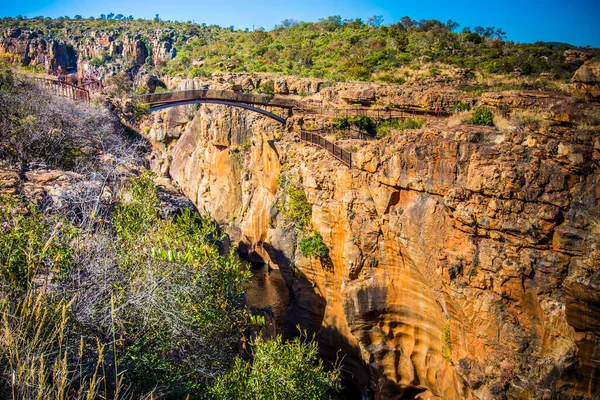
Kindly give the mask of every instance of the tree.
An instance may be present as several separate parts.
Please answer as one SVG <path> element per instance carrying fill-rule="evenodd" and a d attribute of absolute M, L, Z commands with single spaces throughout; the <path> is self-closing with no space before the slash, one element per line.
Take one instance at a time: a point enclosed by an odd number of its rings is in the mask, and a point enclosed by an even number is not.
<path fill-rule="evenodd" d="M 114 13 L 110 13 L 107 15 L 107 19 L 113 19 L 115 14 Z"/>
<path fill-rule="evenodd" d="M 209 397 L 216 399 L 240 400 L 245 399 L 268 400 L 275 399 L 307 399 L 317 400 L 333 399 L 332 394 L 340 389 L 340 368 L 338 364 L 332 371 L 327 371 L 322 361 L 318 359 L 318 345 L 313 341 L 309 341 L 305 338 L 297 338 L 284 344 L 280 335 L 273 340 L 267 341 L 259 337 L 253 342 L 253 362 L 244 361 L 238 357 L 230 371 L 225 375 L 218 379 L 216 385 L 209 391 Z"/>
<path fill-rule="evenodd" d="M 455 31 L 459 26 L 459 24 L 455 22 L 451 19 L 447 21 L 446 26 L 449 31 Z"/>
<path fill-rule="evenodd" d="M 378 27 L 382 25 L 383 21 L 383 16 L 381 15 L 375 15 L 373 16 L 367 20 L 367 24 L 370 26 L 374 27 Z"/>
<path fill-rule="evenodd" d="M 106 20 L 106 15 L 104 14 L 100 14 L 100 18 Z"/>
<path fill-rule="evenodd" d="M 74 18 L 75 20 L 79 20 L 83 18 L 82 17 L 81 15 L 75 15 Z"/>
<path fill-rule="evenodd" d="M 295 27 L 299 26 L 299 22 L 293 19 L 286 19 L 282 21 L 279 26 L 283 28 L 288 28 Z"/>
<path fill-rule="evenodd" d="M 122 20 L 124 18 L 123 14 L 117 14 L 114 18 L 117 20 Z"/>
<path fill-rule="evenodd" d="M 156 14 L 154 20 L 154 22 L 159 22 L 160 20 L 159 14 Z"/>

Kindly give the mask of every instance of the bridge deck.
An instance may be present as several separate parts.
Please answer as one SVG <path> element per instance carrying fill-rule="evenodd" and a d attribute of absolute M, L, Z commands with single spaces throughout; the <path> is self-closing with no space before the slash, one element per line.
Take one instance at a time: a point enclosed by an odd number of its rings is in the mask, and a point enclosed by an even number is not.
<path fill-rule="evenodd" d="M 261 94 L 256 94 L 246 93 L 229 90 L 203 89 L 188 90 L 152 93 L 135 96 L 140 101 L 147 104 L 152 108 L 177 103 L 181 103 L 190 101 L 201 100 L 208 102 L 212 100 L 217 101 L 224 101 L 247 104 L 273 107 L 289 109 L 298 108 L 299 103 L 295 100 L 279 96 L 273 96 Z"/>

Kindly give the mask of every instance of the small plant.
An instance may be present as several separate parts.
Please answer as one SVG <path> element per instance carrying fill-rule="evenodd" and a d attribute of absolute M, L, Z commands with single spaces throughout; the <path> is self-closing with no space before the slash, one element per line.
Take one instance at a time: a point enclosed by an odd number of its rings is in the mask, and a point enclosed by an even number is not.
<path fill-rule="evenodd" d="M 347 129 L 350 125 L 349 121 L 347 117 L 335 117 L 332 122 L 332 126 L 336 129 Z"/>
<path fill-rule="evenodd" d="M 305 257 L 312 257 L 317 256 L 320 258 L 324 258 L 328 256 L 329 252 L 328 248 L 323 241 L 323 239 L 319 232 L 315 230 L 311 236 L 307 236 L 301 239 L 298 245 L 299 250 L 301 254 Z"/>
<path fill-rule="evenodd" d="M 275 94 L 275 88 L 273 80 L 268 79 L 268 80 L 263 81 L 260 85 L 257 91 L 260 93 L 264 94 L 271 95 L 271 96 Z"/>
<path fill-rule="evenodd" d="M 474 125 L 485 126 L 493 126 L 493 114 L 489 109 L 485 108 L 479 108 L 475 110 L 475 111 L 469 122 Z"/>
<path fill-rule="evenodd" d="M 422 118 L 418 118 L 414 119 L 412 118 L 406 118 L 402 123 L 400 127 L 400 129 L 404 130 L 409 129 L 419 129 L 423 127 L 424 123 L 424 119 Z"/>
<path fill-rule="evenodd" d="M 451 321 L 447 319 L 442 326 L 442 338 L 443 342 L 442 355 L 448 362 L 452 363 L 452 355 L 451 332 Z"/>
<path fill-rule="evenodd" d="M 260 327 L 266 325 L 266 321 L 264 315 L 251 315 L 250 314 L 249 319 L 250 324 L 255 325 Z"/>
<path fill-rule="evenodd" d="M 354 125 L 358 129 L 364 132 L 368 132 L 373 126 L 374 125 L 372 120 L 369 116 L 365 115 L 358 115 L 349 118 L 348 121 Z"/>
<path fill-rule="evenodd" d="M 280 174 L 277 178 L 276 182 L 282 190 L 283 194 L 282 198 L 278 205 L 279 209 L 286 221 L 294 223 L 298 228 L 303 230 L 311 224 L 312 209 L 312 205 L 309 203 L 303 190 L 299 184 L 292 182 L 284 175 Z"/>
<path fill-rule="evenodd" d="M 132 110 L 135 120 L 138 121 L 143 117 L 149 113 L 150 108 L 149 104 L 143 103 L 133 102 L 132 105 Z"/>

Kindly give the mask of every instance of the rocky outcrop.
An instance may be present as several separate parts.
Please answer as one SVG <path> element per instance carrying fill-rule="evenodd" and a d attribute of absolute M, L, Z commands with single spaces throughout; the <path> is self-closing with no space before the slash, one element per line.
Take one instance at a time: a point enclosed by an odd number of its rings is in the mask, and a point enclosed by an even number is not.
<path fill-rule="evenodd" d="M 600 236 L 594 222 L 600 218 L 600 190 L 597 167 L 600 157 L 600 143 L 592 133 L 559 126 L 522 128 L 511 131 L 429 129 L 399 133 L 363 147 L 355 156 L 355 169 L 346 168 L 322 150 L 300 143 L 292 129 L 303 124 L 302 118 L 291 118 L 285 131 L 276 123 L 250 112 L 219 106 L 186 107 L 159 112 L 152 118 L 149 135 L 157 149 L 153 163 L 156 170 L 170 176 L 197 206 L 211 213 L 251 259 L 279 267 L 294 296 L 294 319 L 305 329 L 316 333 L 324 356 L 330 360 L 343 355 L 348 384 L 356 388 L 351 393 L 374 393 L 376 398 L 592 398 L 599 393 L 597 355 L 600 350 L 598 276 Z M 277 176 L 298 180 L 312 206 L 312 223 L 331 251 L 326 259 L 304 258 L 295 250 L 299 234 L 278 211 L 282 195 Z M 505 93 L 503 98 L 518 99 L 533 110 L 544 97 Z M 179 82 L 180 87 L 199 86 L 200 82 Z M 577 112 L 596 109 L 585 105 Z M 489 94 L 490 103 L 501 98 Z"/>
<path fill-rule="evenodd" d="M 44 39 L 40 33 L 17 28 L 2 32 L 0 38 L 0 54 L 15 55 L 15 60 L 23 65 L 32 66 L 41 65 L 48 72 L 56 72 L 59 66 L 64 72 L 77 68 L 81 70 L 90 70 L 99 66 L 92 67 L 87 60 L 98 58 L 103 60 L 102 70 L 104 74 L 111 74 L 132 67 L 137 70 L 147 62 L 156 65 L 173 59 L 176 54 L 173 42 L 172 32 L 165 32 L 157 31 L 154 37 L 144 39 L 139 35 L 122 34 L 119 30 L 111 31 L 95 31 L 87 32 L 80 36 L 71 36 L 64 40 Z"/>
<path fill-rule="evenodd" d="M 46 72 L 55 72 L 60 69 L 64 72 L 76 68 L 77 64 L 77 60 L 73 46 L 61 40 L 47 40 L 40 36 L 37 32 L 23 31 L 18 28 L 16 28 L 3 33 L 0 37 L 0 54 L 4 54 L 15 58 L 14 61 L 17 61 L 26 66 L 41 66 Z"/>
<path fill-rule="evenodd" d="M 575 73 L 571 81 L 574 86 L 574 92 L 591 100 L 600 101 L 600 61 L 588 61 L 579 68 Z"/>

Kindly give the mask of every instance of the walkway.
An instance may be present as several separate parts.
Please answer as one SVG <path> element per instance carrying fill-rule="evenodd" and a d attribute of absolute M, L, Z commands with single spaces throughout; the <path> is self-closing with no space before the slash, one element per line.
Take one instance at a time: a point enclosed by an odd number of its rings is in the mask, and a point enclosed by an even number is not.
<path fill-rule="evenodd" d="M 71 84 L 54 79 L 45 78 L 37 77 L 30 77 L 35 81 L 57 95 L 70 98 L 74 100 L 81 101 L 89 102 L 90 95 L 88 90 Z"/>
<path fill-rule="evenodd" d="M 390 109 L 375 109 L 367 107 L 338 108 L 316 101 L 299 101 L 288 97 L 246 93 L 232 90 L 197 89 L 191 90 L 151 93 L 134 96 L 135 99 L 150 106 L 150 112 L 181 105 L 207 103 L 222 104 L 249 109 L 274 119 L 281 123 L 286 124 L 287 118 L 256 106 L 285 109 L 289 113 L 312 114 L 333 117 L 346 117 L 360 115 L 365 115 L 380 119 L 403 118 L 422 116 L 449 116 L 447 112 L 420 109 L 413 107 L 402 107 Z M 300 131 L 300 139 L 304 142 L 316 145 L 326 150 L 342 163 L 352 168 L 352 153 L 327 140 L 317 131 Z M 76 100 L 89 101 L 89 91 L 80 87 L 56 80 L 44 78 L 33 78 L 58 94 Z M 372 138 L 358 131 L 358 136 L 363 139 L 370 139 Z"/>
<path fill-rule="evenodd" d="M 263 114 L 284 124 L 286 123 L 286 118 L 255 106 L 272 107 L 291 110 L 298 107 L 298 102 L 292 99 L 279 96 L 273 96 L 261 94 L 254 94 L 228 90 L 204 89 L 189 90 L 162 92 L 145 94 L 134 96 L 135 99 L 150 106 L 150 112 L 179 105 L 209 103 L 218 104 L 224 104 L 232 106 L 245 108 Z"/>
<path fill-rule="evenodd" d="M 340 147 L 334 143 L 329 141 L 319 134 L 314 132 L 306 131 L 302 130 L 300 133 L 300 139 L 305 142 L 316 145 L 326 150 L 341 162 L 348 166 L 350 168 L 352 168 L 352 153 Z"/>

